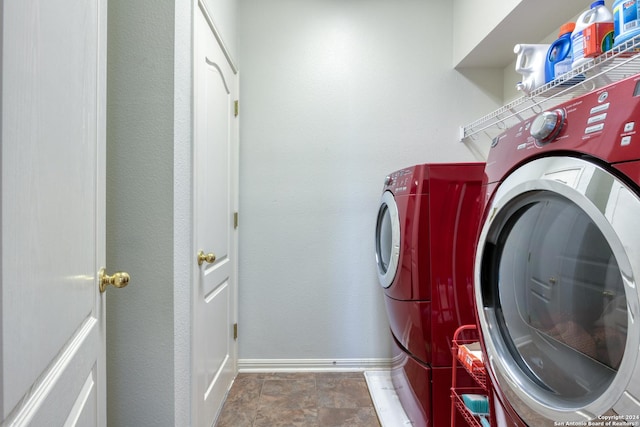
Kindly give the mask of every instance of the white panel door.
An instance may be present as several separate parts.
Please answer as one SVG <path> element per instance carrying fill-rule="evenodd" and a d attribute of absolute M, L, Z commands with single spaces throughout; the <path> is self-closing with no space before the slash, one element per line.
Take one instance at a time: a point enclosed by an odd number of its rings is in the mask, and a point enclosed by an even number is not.
<path fill-rule="evenodd" d="M 104 213 L 106 0 L 5 0 L 0 2 L 2 19 L 1 219 L 0 358 L 0 415 L 3 426 L 106 426 L 104 299 L 98 289 L 97 274 L 104 262 Z"/>
<path fill-rule="evenodd" d="M 236 300 L 236 282 L 235 271 L 236 235 L 233 218 L 237 169 L 235 165 L 236 134 L 234 105 L 237 89 L 237 78 L 217 40 L 203 9 L 197 9 L 195 26 L 195 72 L 194 95 L 195 99 L 194 186 L 194 258 L 195 276 L 193 294 L 193 306 L 194 320 L 193 335 L 195 398 L 193 402 L 197 426 L 211 426 L 218 413 L 237 370 L 236 344 L 233 334 Z"/>

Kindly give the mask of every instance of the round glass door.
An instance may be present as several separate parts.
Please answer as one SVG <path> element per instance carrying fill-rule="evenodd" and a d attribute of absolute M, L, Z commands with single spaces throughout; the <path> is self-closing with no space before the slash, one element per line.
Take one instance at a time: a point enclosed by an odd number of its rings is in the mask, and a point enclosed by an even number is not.
<path fill-rule="evenodd" d="M 527 194 L 503 210 L 504 220 L 496 231 L 496 244 L 491 256 L 484 260 L 488 274 L 493 278 L 485 292 L 493 293 L 498 327 L 508 354 L 518 365 L 522 373 L 552 396 L 577 402 L 590 402 L 603 393 L 615 376 L 624 352 L 627 332 L 627 304 L 622 277 L 612 250 L 599 228 L 582 209 L 568 200 L 552 192 L 540 191 Z"/>
<path fill-rule="evenodd" d="M 638 297 L 628 251 L 637 252 L 640 241 L 629 212 L 622 217 L 616 213 L 628 208 L 640 216 L 640 201 L 626 186 L 605 171 L 581 160 L 571 159 L 559 175 L 558 160 L 541 159 L 505 181 L 497 193 L 490 210 L 493 214 L 482 230 L 476 257 L 476 298 L 485 345 L 499 387 L 514 395 L 510 400 L 517 412 L 532 426 L 545 420 L 557 421 L 590 419 L 611 409 L 624 391 L 631 377 L 636 376 L 637 342 L 637 325 L 630 324 L 630 307 L 637 307 Z M 636 348 L 635 355 L 625 354 L 626 348 Z"/>
<path fill-rule="evenodd" d="M 400 225 L 397 206 L 393 195 L 389 190 L 383 194 L 378 213 L 376 228 L 376 259 L 378 270 L 378 275 L 381 286 L 388 288 L 392 283 L 396 273 L 399 258 L 400 238 Z"/>

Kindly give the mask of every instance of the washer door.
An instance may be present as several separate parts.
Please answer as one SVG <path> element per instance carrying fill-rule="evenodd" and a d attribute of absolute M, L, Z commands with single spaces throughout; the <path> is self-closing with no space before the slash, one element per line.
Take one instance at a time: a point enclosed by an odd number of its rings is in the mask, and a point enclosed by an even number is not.
<path fill-rule="evenodd" d="M 529 425 L 551 425 L 555 422 L 591 420 L 600 416 L 620 416 L 619 420 L 640 421 L 628 418 L 640 415 L 640 370 L 638 352 L 640 342 L 639 299 L 636 277 L 640 274 L 640 198 L 620 180 L 602 168 L 580 159 L 563 157 L 540 159 L 527 164 L 510 175 L 497 190 L 481 233 L 475 260 L 475 295 L 483 338 L 493 379 L 511 405 Z"/>
<path fill-rule="evenodd" d="M 379 282 L 385 288 L 390 287 L 395 277 L 398 266 L 401 237 L 400 234 L 400 224 L 397 205 L 393 195 L 390 191 L 385 191 L 382 196 L 377 219 L 375 238 L 376 238 L 376 258 Z"/>

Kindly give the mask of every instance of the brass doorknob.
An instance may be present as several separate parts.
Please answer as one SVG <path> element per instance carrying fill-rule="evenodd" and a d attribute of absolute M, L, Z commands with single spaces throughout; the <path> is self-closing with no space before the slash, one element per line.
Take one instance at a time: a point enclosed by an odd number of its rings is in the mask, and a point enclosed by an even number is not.
<path fill-rule="evenodd" d="M 129 274 L 125 272 L 118 272 L 110 276 L 107 275 L 104 268 L 102 268 L 99 273 L 99 288 L 101 293 L 105 292 L 108 285 L 112 285 L 117 288 L 122 288 L 127 286 L 129 282 L 130 278 Z"/>
<path fill-rule="evenodd" d="M 198 265 L 202 265 L 205 261 L 206 262 L 210 264 L 215 262 L 216 258 L 216 257 L 214 253 L 210 253 L 206 254 L 202 250 L 198 252 L 198 258 L 197 256 Z"/>

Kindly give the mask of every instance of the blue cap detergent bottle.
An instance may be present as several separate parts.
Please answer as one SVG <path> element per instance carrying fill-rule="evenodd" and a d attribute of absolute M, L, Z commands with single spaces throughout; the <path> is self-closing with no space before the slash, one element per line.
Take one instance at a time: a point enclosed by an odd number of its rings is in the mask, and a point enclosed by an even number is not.
<path fill-rule="evenodd" d="M 571 70 L 572 68 L 572 52 L 571 35 L 575 28 L 575 23 L 570 22 L 560 26 L 559 38 L 551 44 L 547 54 L 545 66 L 545 82 L 547 83 L 553 80 L 557 77 Z"/>

